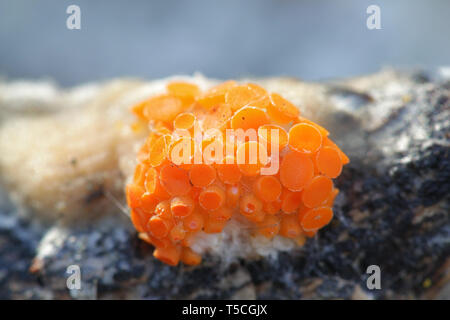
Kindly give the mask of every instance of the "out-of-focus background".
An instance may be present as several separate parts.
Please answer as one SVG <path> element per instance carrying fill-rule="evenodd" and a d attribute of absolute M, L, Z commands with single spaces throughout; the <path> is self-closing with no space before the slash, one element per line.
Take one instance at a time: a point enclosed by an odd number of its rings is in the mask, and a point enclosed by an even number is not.
<path fill-rule="evenodd" d="M 50 78 L 65 86 L 120 76 L 134 76 L 146 78 L 157 78 L 177 74 L 190 74 L 199 71 L 210 77 L 233 78 L 244 76 L 294 76 L 309 80 L 318 80 L 369 73 L 386 66 L 431 68 L 450 63 L 450 0 L 421 1 L 405 0 L 339 0 L 316 1 L 284 0 L 171 0 L 97 1 L 81 0 L 62 1 L 46 0 L 0 0 L 0 76 L 10 79 L 25 78 L 37 79 Z M 381 7 L 381 30 L 368 30 L 366 26 L 367 8 L 371 3 Z M 81 8 L 81 30 L 66 29 L 67 7 L 73 3 Z"/>

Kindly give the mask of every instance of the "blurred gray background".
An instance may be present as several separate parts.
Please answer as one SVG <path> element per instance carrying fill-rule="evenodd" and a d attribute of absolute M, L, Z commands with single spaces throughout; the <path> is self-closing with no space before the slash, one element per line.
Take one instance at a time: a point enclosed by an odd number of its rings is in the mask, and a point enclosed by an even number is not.
<path fill-rule="evenodd" d="M 0 0 L 0 76 L 10 79 L 25 78 L 37 79 L 50 78 L 65 86 L 120 76 L 130 76 L 150 79 L 177 74 L 190 74 L 199 71 L 208 76 L 220 78 L 236 78 L 242 76 L 294 76 L 309 80 L 317 80 L 362 74 L 375 71 L 384 66 L 432 68 L 450 63 L 450 1 L 374 0 L 309 0 L 154 0 L 120 1 L 84 0 L 60 1 L 50 0 Z M 366 26 L 366 9 L 371 3 L 381 6 L 381 30 L 368 30 Z M 81 30 L 67 30 L 66 25 L 66 9 L 71 3 L 81 7 Z"/>

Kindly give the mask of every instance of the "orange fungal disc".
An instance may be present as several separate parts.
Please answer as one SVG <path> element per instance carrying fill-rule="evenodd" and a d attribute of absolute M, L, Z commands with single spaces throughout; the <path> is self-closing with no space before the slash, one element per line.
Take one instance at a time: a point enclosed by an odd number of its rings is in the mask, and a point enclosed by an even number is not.
<path fill-rule="evenodd" d="M 136 166 L 133 178 L 133 182 L 137 185 L 139 186 L 143 186 L 145 185 L 145 181 L 148 168 L 149 169 L 147 165 L 143 163 L 140 163 Z"/>
<path fill-rule="evenodd" d="M 256 107 L 247 106 L 243 107 L 235 112 L 231 119 L 231 129 L 240 129 L 244 130 L 252 129 L 257 130 L 261 126 L 269 123 L 269 118 L 264 110 Z"/>
<path fill-rule="evenodd" d="M 307 207 L 302 203 L 298 209 L 297 215 L 298 215 L 299 222 L 301 222 L 306 213 L 311 209 Z"/>
<path fill-rule="evenodd" d="M 207 109 L 210 109 L 225 102 L 225 97 L 223 93 L 211 92 L 210 93 L 206 93 L 203 95 L 197 98 L 197 102 L 202 106 Z"/>
<path fill-rule="evenodd" d="M 187 231 L 192 232 L 196 232 L 202 229 L 204 225 L 204 216 L 198 211 L 194 211 L 190 216 L 186 217 L 183 221 L 184 227 Z"/>
<path fill-rule="evenodd" d="M 239 85 L 233 87 L 228 90 L 225 96 L 225 102 L 230 105 L 233 110 L 237 110 L 243 107 L 248 105 L 252 102 L 258 100 L 261 96 L 261 92 L 258 90 L 256 90 L 250 86 L 246 85 Z"/>
<path fill-rule="evenodd" d="M 170 198 L 170 196 L 162 186 L 159 178 L 159 174 L 157 170 L 154 168 L 149 168 L 147 171 L 146 175 L 145 186 L 146 192 L 158 199 L 161 200 L 165 200 L 169 198 Z"/>
<path fill-rule="evenodd" d="M 209 216 L 214 219 L 217 220 L 225 220 L 225 221 L 230 219 L 233 213 L 231 209 L 226 207 L 222 207 L 214 211 L 209 212 Z"/>
<path fill-rule="evenodd" d="M 307 212 L 301 221 L 301 225 L 304 230 L 309 232 L 311 231 L 315 231 L 323 227 L 329 223 L 333 217 L 333 213 L 331 208 L 327 207 L 320 207 L 318 208 L 312 209 Z"/>
<path fill-rule="evenodd" d="M 293 192 L 288 190 L 284 190 L 281 196 L 281 210 L 285 213 L 291 213 L 298 209 L 302 203 L 302 192 Z"/>
<path fill-rule="evenodd" d="M 297 217 L 295 214 L 291 214 L 287 215 L 283 215 L 281 218 L 280 231 L 279 230 L 280 235 L 281 235 L 288 238 L 297 238 L 303 232 Z"/>
<path fill-rule="evenodd" d="M 303 189 L 312 179 L 314 174 L 314 167 L 313 163 L 310 158 L 306 155 L 301 153 L 295 152 L 290 152 L 285 155 L 282 160 L 280 166 L 280 180 L 283 186 L 293 191 L 299 191 Z"/>
<path fill-rule="evenodd" d="M 264 215 L 260 214 L 264 211 L 262 211 L 263 206 L 262 202 L 258 199 L 252 194 L 247 194 L 242 197 L 241 196 L 240 205 L 240 213 L 250 220 L 253 221 L 261 221 L 264 216 Z"/>
<path fill-rule="evenodd" d="M 153 253 L 154 257 L 163 262 L 169 265 L 175 266 L 179 263 L 181 255 L 181 248 L 178 246 L 173 245 L 169 245 L 169 246 L 165 248 L 157 247 Z"/>
<path fill-rule="evenodd" d="M 302 193 L 302 198 L 304 205 L 310 208 L 313 208 L 318 206 L 325 202 L 328 198 L 332 190 L 333 186 L 331 179 L 325 176 L 316 176 L 304 189 Z"/>
<path fill-rule="evenodd" d="M 316 163 L 318 168 L 320 172 L 327 176 L 331 178 L 335 178 L 339 176 L 342 170 L 342 161 L 338 151 L 334 148 L 325 146 L 320 149 L 316 156 Z"/>
<path fill-rule="evenodd" d="M 171 224 L 169 220 L 164 219 L 159 216 L 152 216 L 148 222 L 148 226 L 147 226 L 149 231 L 154 237 L 158 238 L 162 238 L 166 237 L 169 233 L 171 228 Z"/>
<path fill-rule="evenodd" d="M 250 237 L 265 237 L 270 243 L 275 236 L 287 238 L 295 246 L 303 246 L 308 238 L 314 237 L 320 229 L 329 223 L 333 216 L 332 207 L 339 190 L 333 187 L 333 179 L 341 175 L 342 167 L 350 161 L 343 151 L 329 138 L 329 132 L 318 124 L 301 116 L 298 108 L 280 95 L 253 83 L 238 84 L 232 79 L 202 92 L 198 85 L 184 80 L 170 81 L 166 87 L 166 93 L 151 97 L 131 108 L 137 119 L 136 123 L 131 126 L 131 133 L 141 134 L 148 130 L 148 136 L 136 152 L 137 163 L 131 181 L 125 188 L 126 200 L 130 210 L 130 217 L 140 239 L 154 246 L 154 257 L 167 264 L 174 266 L 180 262 L 193 266 L 200 264 L 202 259 L 201 254 L 193 250 L 204 237 L 201 233 L 212 234 L 234 232 L 233 228 L 244 228 L 238 232 L 247 232 Z"/>
<path fill-rule="evenodd" d="M 196 118 L 194 114 L 189 112 L 188 113 L 184 113 L 178 114 L 174 120 L 174 124 L 173 125 L 175 129 L 188 130 L 193 129 Z"/>
<path fill-rule="evenodd" d="M 233 112 L 228 104 L 220 103 L 210 108 L 209 108 L 202 118 L 202 126 L 204 130 L 213 129 L 211 128 L 221 129 L 221 130 L 226 128 L 228 124 L 228 121 L 231 117 Z"/>
<path fill-rule="evenodd" d="M 132 210 L 131 209 L 130 216 L 131 220 L 134 226 L 138 232 L 145 232 L 145 223 L 142 221 L 140 216 L 136 211 Z"/>
<path fill-rule="evenodd" d="M 262 221 L 258 223 L 258 233 L 268 238 L 272 238 L 276 235 L 277 235 L 280 229 L 280 217 L 272 215 L 266 215 Z"/>
<path fill-rule="evenodd" d="M 159 199 L 153 194 L 151 194 L 147 192 L 145 192 L 141 197 L 141 209 L 146 213 L 151 214 L 155 211 L 154 210 L 159 202 Z"/>
<path fill-rule="evenodd" d="M 186 195 L 190 191 L 191 185 L 189 179 L 188 174 L 185 170 L 181 169 L 174 165 L 169 164 L 161 168 L 160 175 L 161 184 L 165 189 L 168 193 L 174 196 L 179 195 Z"/>
<path fill-rule="evenodd" d="M 270 215 L 274 215 L 280 212 L 282 203 L 280 199 L 277 200 L 272 202 L 266 202 L 263 204 L 263 208 L 266 213 Z"/>
<path fill-rule="evenodd" d="M 262 87 L 261 86 L 254 83 L 247 83 L 247 87 L 253 91 L 254 92 L 256 96 L 261 97 L 268 95 L 268 92 Z"/>
<path fill-rule="evenodd" d="M 300 113 L 297 107 L 279 95 L 279 94 L 273 93 L 270 96 L 271 103 L 267 106 L 267 111 L 270 118 L 277 123 L 286 124 L 298 117 Z"/>
<path fill-rule="evenodd" d="M 293 125 L 289 131 L 289 146 L 294 150 L 301 152 L 312 153 L 317 151 L 321 147 L 322 143 L 322 136 L 319 130 L 313 126 L 309 124 L 303 123 Z"/>
<path fill-rule="evenodd" d="M 226 197 L 227 205 L 230 207 L 235 207 L 238 203 L 240 197 L 241 189 L 239 185 L 230 185 L 226 187 Z"/>
<path fill-rule="evenodd" d="M 158 181 L 159 179 L 157 170 L 154 168 L 147 168 L 145 175 L 144 185 L 147 193 L 154 194 L 157 188 Z M 137 169 L 139 166 L 138 164 Z"/>
<path fill-rule="evenodd" d="M 168 95 L 162 95 L 151 98 L 147 101 L 143 110 L 143 114 L 145 118 L 149 120 L 164 121 L 170 122 L 181 112 L 183 111 L 183 107 L 182 102 L 179 98 Z"/>
<path fill-rule="evenodd" d="M 144 188 L 135 184 L 128 184 L 126 187 L 126 192 L 127 202 L 130 208 L 132 209 L 139 208 L 141 205 L 141 198 L 142 196 L 145 192 Z"/>
<path fill-rule="evenodd" d="M 175 225 L 171 230 L 169 235 L 170 239 L 174 242 L 178 242 L 183 240 L 184 239 L 186 234 L 186 230 L 184 228 L 183 224 L 180 223 L 180 224 Z"/>
<path fill-rule="evenodd" d="M 323 144 L 325 146 L 327 146 L 331 147 L 336 150 L 339 154 L 343 165 L 347 164 L 351 161 L 350 160 L 346 154 L 331 140 L 329 138 L 325 138 Z"/>
<path fill-rule="evenodd" d="M 215 181 L 216 177 L 216 170 L 213 166 L 206 164 L 196 164 L 192 165 L 189 171 L 189 177 L 191 182 L 193 186 L 198 187 L 206 187 L 213 183 Z"/>
<path fill-rule="evenodd" d="M 236 86 L 236 81 L 227 81 L 217 86 L 213 87 L 199 96 L 197 98 L 197 102 L 205 108 L 209 109 L 220 104 L 225 102 L 225 95 L 228 90 Z"/>
<path fill-rule="evenodd" d="M 276 177 L 272 176 L 259 176 L 255 182 L 253 188 L 254 192 L 262 201 L 267 202 L 272 202 L 277 200 L 281 194 L 282 187 L 279 181 Z"/>
<path fill-rule="evenodd" d="M 167 220 L 171 220 L 173 218 L 172 213 L 170 207 L 170 201 L 168 200 L 164 200 L 166 201 L 162 201 L 157 204 L 154 210 L 154 214 L 162 218 Z"/>
<path fill-rule="evenodd" d="M 258 137 L 261 139 L 260 142 L 266 144 L 267 150 L 271 153 L 272 144 L 278 147 L 279 150 L 283 149 L 288 143 L 288 134 L 284 129 L 277 125 L 269 124 L 259 126 L 258 131 Z"/>
<path fill-rule="evenodd" d="M 269 106 L 271 103 L 270 97 L 268 95 L 264 96 L 263 96 L 255 100 L 248 104 L 251 106 L 261 108 L 267 110 Z"/>
<path fill-rule="evenodd" d="M 194 200 L 197 204 L 199 196 L 203 189 L 202 188 L 193 186 L 190 191 L 189 194 L 193 201 Z"/>
<path fill-rule="evenodd" d="M 325 139 L 329 134 L 328 130 L 327 130 L 321 126 L 314 122 L 307 119 L 303 117 L 299 116 L 296 121 L 294 121 L 295 124 L 300 123 L 305 123 L 311 125 L 317 129 Z"/>
<path fill-rule="evenodd" d="M 200 206 L 206 210 L 216 210 L 223 206 L 225 202 L 225 194 L 224 190 L 217 186 L 213 185 L 208 187 L 201 192 L 199 196 L 199 202 Z"/>
<path fill-rule="evenodd" d="M 194 98 L 200 93 L 200 89 L 197 85 L 186 82 L 177 81 L 179 82 L 177 82 L 176 81 L 169 83 L 167 86 L 167 90 L 169 94 L 176 96 L 188 102 L 193 102 Z"/>
<path fill-rule="evenodd" d="M 151 147 L 149 153 L 149 162 L 151 166 L 156 167 L 162 164 L 165 159 L 166 159 L 169 148 L 172 142 L 172 136 L 168 135 L 164 135 L 160 137 L 159 137 Z"/>
<path fill-rule="evenodd" d="M 211 217 L 208 217 L 205 222 L 204 228 L 204 232 L 207 233 L 211 234 L 212 233 L 218 233 L 222 232 L 222 231 L 225 226 L 227 221 L 225 220 L 218 220 Z"/>
<path fill-rule="evenodd" d="M 170 208 L 173 216 L 179 218 L 184 218 L 190 215 L 193 211 L 195 206 L 194 202 L 190 197 L 186 196 L 180 196 L 172 198 L 170 205 Z"/>

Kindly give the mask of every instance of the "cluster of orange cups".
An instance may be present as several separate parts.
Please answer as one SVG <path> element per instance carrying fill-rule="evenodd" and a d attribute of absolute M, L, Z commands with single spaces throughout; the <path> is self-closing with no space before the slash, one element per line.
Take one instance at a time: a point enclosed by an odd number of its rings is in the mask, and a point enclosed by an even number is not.
<path fill-rule="evenodd" d="M 181 261 L 189 266 L 201 263 L 201 255 L 191 249 L 196 235 L 200 232 L 211 234 L 223 232 L 230 219 L 241 220 L 240 226 L 245 227 L 252 236 L 263 236 L 270 239 L 278 235 L 292 239 L 301 245 L 332 220 L 333 215 L 332 208 L 334 200 L 339 191 L 333 185 L 332 180 L 340 175 L 343 166 L 349 162 L 348 157 L 328 138 L 329 132 L 319 125 L 300 116 L 299 109 L 277 93 L 270 93 L 260 86 L 252 83 L 240 84 L 234 81 L 228 81 L 204 91 L 193 83 L 175 81 L 168 84 L 166 93 L 151 97 L 132 108 L 139 121 L 132 127 L 136 130 L 150 130 L 149 135 L 137 154 L 138 161 L 132 182 L 125 187 L 128 205 L 131 209 L 131 219 L 141 238 L 155 247 L 154 257 L 170 265 L 176 265 Z"/>

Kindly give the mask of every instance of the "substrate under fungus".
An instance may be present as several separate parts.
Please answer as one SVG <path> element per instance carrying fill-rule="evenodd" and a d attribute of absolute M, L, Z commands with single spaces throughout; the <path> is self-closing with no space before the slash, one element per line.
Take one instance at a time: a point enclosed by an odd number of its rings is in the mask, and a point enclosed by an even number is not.
<path fill-rule="evenodd" d="M 154 257 L 170 265 L 176 265 L 181 261 L 189 266 L 201 263 L 201 255 L 191 248 L 198 233 L 220 233 L 231 219 L 244 220 L 249 225 L 248 230 L 253 236 L 261 235 L 270 239 L 280 236 L 294 240 L 298 245 L 303 245 L 307 237 L 312 237 L 333 219 L 332 205 L 339 190 L 333 186 L 332 180 L 340 175 L 343 166 L 349 162 L 348 157 L 328 137 L 329 133 L 325 128 L 301 116 L 298 108 L 278 94 L 268 92 L 263 88 L 253 83 L 239 84 L 234 81 L 228 81 L 202 92 L 197 85 L 185 82 L 170 82 L 165 93 L 148 99 L 132 108 L 139 120 L 135 126 L 149 126 L 151 132 L 137 154 L 137 164 L 132 182 L 126 186 L 127 203 L 131 210 L 131 219 L 141 238 L 155 246 Z"/>

